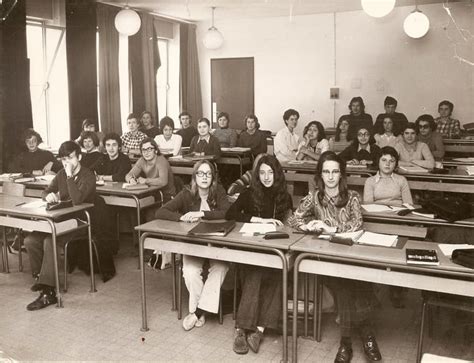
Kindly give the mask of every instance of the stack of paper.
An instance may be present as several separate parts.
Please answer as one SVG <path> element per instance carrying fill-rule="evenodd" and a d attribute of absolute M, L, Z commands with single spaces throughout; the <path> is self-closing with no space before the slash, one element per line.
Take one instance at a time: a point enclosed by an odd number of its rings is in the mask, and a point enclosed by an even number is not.
<path fill-rule="evenodd" d="M 395 245 L 397 243 L 398 237 L 397 235 L 389 235 L 370 232 L 367 231 L 363 233 L 363 234 L 358 240 L 357 238 L 357 243 L 362 244 L 366 244 L 378 246 L 391 247 Z"/>
<path fill-rule="evenodd" d="M 247 236 L 252 236 L 258 234 L 258 235 L 262 235 L 268 232 L 272 232 L 277 230 L 276 229 L 275 225 L 271 224 L 257 223 L 244 223 L 239 232 Z"/>

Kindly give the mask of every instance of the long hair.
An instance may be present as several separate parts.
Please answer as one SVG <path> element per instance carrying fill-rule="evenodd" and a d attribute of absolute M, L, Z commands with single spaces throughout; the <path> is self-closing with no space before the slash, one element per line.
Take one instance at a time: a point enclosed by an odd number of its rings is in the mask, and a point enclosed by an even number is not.
<path fill-rule="evenodd" d="M 310 121 L 305 127 L 303 131 L 303 136 L 305 136 L 309 130 L 312 125 L 316 126 L 318 131 L 317 140 L 319 142 L 323 139 L 327 138 L 326 137 L 324 126 L 318 121 Z"/>
<path fill-rule="evenodd" d="M 199 188 L 196 182 L 196 175 L 200 166 L 206 163 L 210 168 L 212 176 L 212 182 L 209 190 L 207 202 L 208 202 L 210 208 L 212 209 L 216 208 L 217 204 L 217 195 L 218 179 L 217 170 L 215 166 L 211 161 L 207 160 L 199 160 L 194 164 L 191 182 L 189 189 L 192 195 L 195 199 L 199 198 Z"/>
<path fill-rule="evenodd" d="M 287 190 L 286 182 L 283 170 L 278 160 L 273 155 L 265 154 L 260 154 L 256 159 L 253 166 L 252 173 L 251 186 L 250 184 L 252 198 L 254 205 L 254 213 L 259 216 L 263 210 L 263 207 L 265 203 L 265 191 L 266 189 L 260 181 L 259 171 L 262 164 L 267 164 L 273 170 L 274 176 L 274 180 L 273 184 L 270 188 L 270 192 L 274 201 L 275 206 L 273 218 L 282 220 L 284 218 L 287 211 L 288 201 L 289 196 Z"/>
<path fill-rule="evenodd" d="M 339 120 L 336 128 L 335 139 L 336 142 L 338 142 L 340 141 L 340 137 L 341 131 L 340 127 L 343 121 L 345 121 L 350 125 L 349 117 L 347 116 L 342 116 Z"/>
<path fill-rule="evenodd" d="M 365 104 L 362 98 L 363 97 L 358 96 L 357 97 L 353 97 L 350 102 L 348 106 L 350 113 L 351 114 L 352 114 L 352 110 L 351 107 L 353 103 L 357 102 L 360 104 L 361 108 L 361 114 L 365 114 Z"/>
<path fill-rule="evenodd" d="M 349 199 L 348 192 L 346 176 L 346 164 L 335 152 L 331 151 L 327 151 L 322 153 L 318 162 L 316 170 L 315 180 L 317 184 L 318 188 L 318 199 L 320 204 L 325 205 L 324 199 L 325 191 L 325 185 L 322 176 L 324 162 L 329 161 L 334 161 L 338 163 L 340 171 L 339 190 L 339 194 L 337 202 L 335 203 L 336 207 L 342 207 L 346 205 Z"/>

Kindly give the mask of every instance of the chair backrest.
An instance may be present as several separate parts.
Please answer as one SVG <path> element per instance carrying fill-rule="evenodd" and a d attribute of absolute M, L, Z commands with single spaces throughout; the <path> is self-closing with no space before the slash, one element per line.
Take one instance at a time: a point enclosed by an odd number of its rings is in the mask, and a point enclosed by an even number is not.
<path fill-rule="evenodd" d="M 3 185 L 2 190 L 3 194 L 7 195 L 16 196 L 24 196 L 25 194 L 26 186 L 23 184 L 11 182 L 4 182 Z"/>

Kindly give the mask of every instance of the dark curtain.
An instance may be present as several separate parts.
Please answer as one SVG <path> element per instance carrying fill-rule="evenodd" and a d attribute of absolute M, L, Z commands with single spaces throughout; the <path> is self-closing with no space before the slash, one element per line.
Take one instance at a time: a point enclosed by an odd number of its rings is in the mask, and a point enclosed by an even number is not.
<path fill-rule="evenodd" d="M 119 34 L 115 27 L 114 23 L 115 17 L 120 8 L 99 3 L 97 5 L 97 23 L 99 34 L 99 88 L 100 116 L 101 130 L 106 133 L 112 131 L 121 134 L 120 96 L 119 85 L 119 68 L 118 64 L 119 50 Z"/>
<path fill-rule="evenodd" d="M 66 45 L 68 77 L 69 99 L 70 129 L 71 139 L 75 139 L 80 135 L 82 122 L 86 118 L 90 118 L 96 121 L 96 129 L 98 129 L 97 119 L 98 115 L 97 104 L 97 90 L 96 37 L 96 3 L 86 0 L 66 0 Z"/>
<path fill-rule="evenodd" d="M 140 13 L 141 25 L 139 32 L 134 35 L 129 37 L 129 58 L 131 81 L 132 100 L 134 113 L 139 114 L 143 111 L 146 110 L 151 112 L 155 120 L 158 118 L 158 114 L 156 84 L 156 76 L 158 69 L 161 65 L 157 41 L 157 37 L 154 25 L 154 18 L 151 14 Z"/>
<path fill-rule="evenodd" d="M 196 38 L 196 25 L 192 24 L 180 24 L 180 82 L 181 104 L 181 110 L 185 110 L 189 112 L 195 120 L 202 117 L 202 100 L 199 65 Z"/>
<path fill-rule="evenodd" d="M 29 76 L 29 61 L 27 57 L 26 21 L 25 0 L 19 0 L 6 19 L 0 22 L 0 150 L 1 154 L 0 161 L 0 170 L 4 172 L 12 158 L 20 152 L 22 143 L 19 137 L 26 128 L 33 127 Z M 5 16 L 14 1 L 3 1 L 0 7 L 1 19 Z"/>

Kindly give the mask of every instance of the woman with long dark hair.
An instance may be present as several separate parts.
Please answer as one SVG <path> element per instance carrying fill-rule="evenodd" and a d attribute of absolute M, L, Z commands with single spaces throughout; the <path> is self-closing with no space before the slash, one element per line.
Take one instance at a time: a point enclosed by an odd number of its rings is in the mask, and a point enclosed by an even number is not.
<path fill-rule="evenodd" d="M 322 153 L 329 150 L 329 143 L 326 137 L 325 131 L 323 125 L 318 121 L 310 121 L 305 127 L 303 133 L 303 142 L 299 146 L 296 158 L 298 160 L 304 160 L 317 161 Z"/>

